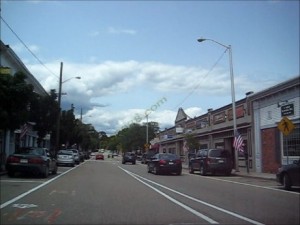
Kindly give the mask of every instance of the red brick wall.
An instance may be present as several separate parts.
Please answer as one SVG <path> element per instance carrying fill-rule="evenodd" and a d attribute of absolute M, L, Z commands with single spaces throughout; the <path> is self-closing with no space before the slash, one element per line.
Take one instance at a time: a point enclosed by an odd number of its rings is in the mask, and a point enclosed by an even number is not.
<path fill-rule="evenodd" d="M 262 172 L 267 173 L 276 173 L 278 169 L 280 166 L 278 162 L 276 162 L 276 154 L 275 149 L 276 151 L 276 143 L 278 143 L 278 141 L 276 141 L 276 134 L 277 128 L 271 128 L 267 129 L 263 129 L 261 135 L 263 136 L 261 137 L 262 143 Z M 278 149 L 280 147 L 278 146 L 277 146 Z"/>

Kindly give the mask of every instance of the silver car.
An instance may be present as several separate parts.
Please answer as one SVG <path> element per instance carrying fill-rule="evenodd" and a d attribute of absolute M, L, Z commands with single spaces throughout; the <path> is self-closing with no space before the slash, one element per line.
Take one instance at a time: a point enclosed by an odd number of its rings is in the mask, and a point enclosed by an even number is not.
<path fill-rule="evenodd" d="M 59 150 L 59 152 L 57 154 L 57 165 L 69 165 L 73 167 L 75 164 L 75 158 L 73 152 L 68 150 Z"/>
<path fill-rule="evenodd" d="M 80 158 L 79 151 L 76 149 L 66 149 L 69 151 L 73 152 L 75 160 L 75 163 L 78 164 L 80 163 Z"/>

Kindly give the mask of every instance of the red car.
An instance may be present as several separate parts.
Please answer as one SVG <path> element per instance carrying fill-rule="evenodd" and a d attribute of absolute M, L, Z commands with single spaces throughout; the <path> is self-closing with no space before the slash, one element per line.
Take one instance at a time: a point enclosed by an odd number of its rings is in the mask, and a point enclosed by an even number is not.
<path fill-rule="evenodd" d="M 104 160 L 104 155 L 102 154 L 96 154 L 95 159 L 98 160 Z"/>

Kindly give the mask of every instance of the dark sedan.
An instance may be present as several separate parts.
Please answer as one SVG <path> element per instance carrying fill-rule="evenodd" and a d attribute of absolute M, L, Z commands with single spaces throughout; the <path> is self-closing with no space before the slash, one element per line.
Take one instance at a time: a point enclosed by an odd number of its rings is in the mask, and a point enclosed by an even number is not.
<path fill-rule="evenodd" d="M 10 155 L 7 159 L 6 164 L 6 169 L 9 176 L 14 176 L 16 172 L 17 173 L 31 173 L 37 175 L 41 175 L 44 177 L 48 177 L 50 171 L 53 175 L 57 173 L 57 166 L 56 159 L 49 153 L 48 149 L 44 148 L 22 148 L 14 154 Z"/>
<path fill-rule="evenodd" d="M 125 163 L 129 162 L 133 164 L 136 164 L 136 157 L 135 153 L 131 152 L 125 152 L 123 155 L 122 160 L 122 164 L 127 164 Z"/>
<path fill-rule="evenodd" d="M 180 158 L 180 157 L 175 154 L 169 153 L 158 153 L 151 157 L 150 161 L 147 162 L 148 173 L 160 174 L 161 173 L 176 173 L 177 175 L 181 175 L 182 171 L 182 162 Z"/>
<path fill-rule="evenodd" d="M 277 173 L 276 176 L 277 182 L 284 186 L 284 187 L 286 190 L 290 190 L 292 186 L 300 186 L 300 159 L 294 161 L 293 164 L 285 165 L 279 168 Z"/>

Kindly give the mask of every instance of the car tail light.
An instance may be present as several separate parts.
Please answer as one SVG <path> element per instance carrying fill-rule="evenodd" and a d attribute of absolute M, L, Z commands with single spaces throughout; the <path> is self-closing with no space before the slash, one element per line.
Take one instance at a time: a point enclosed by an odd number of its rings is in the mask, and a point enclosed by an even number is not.
<path fill-rule="evenodd" d="M 159 164 L 166 164 L 167 163 L 166 160 L 159 160 Z"/>
<path fill-rule="evenodd" d="M 39 158 L 31 158 L 27 161 L 30 163 L 35 164 L 42 164 L 43 163 L 43 159 Z"/>
<path fill-rule="evenodd" d="M 10 156 L 9 158 L 8 156 L 7 162 L 10 163 L 19 163 L 20 162 L 20 158 L 14 156 Z"/>

